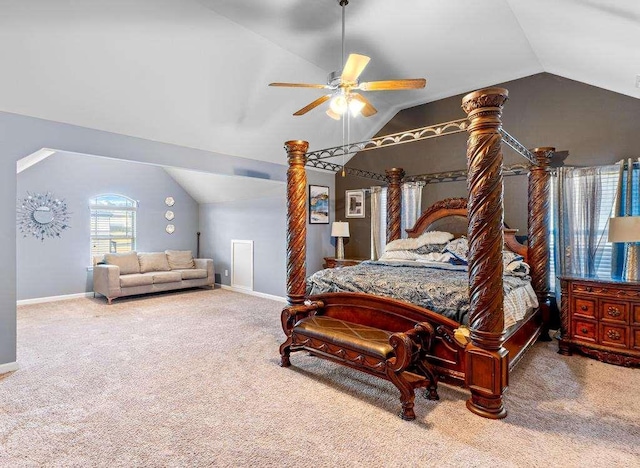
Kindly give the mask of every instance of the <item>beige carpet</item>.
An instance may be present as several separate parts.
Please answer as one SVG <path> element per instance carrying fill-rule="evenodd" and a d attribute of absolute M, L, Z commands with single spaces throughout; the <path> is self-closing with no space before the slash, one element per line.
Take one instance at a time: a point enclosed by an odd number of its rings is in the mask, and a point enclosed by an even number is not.
<path fill-rule="evenodd" d="M 563 357 L 556 354 L 557 343 L 537 344 L 512 375 L 507 401 L 510 416 L 498 422 L 479 418 L 465 409 L 466 392 L 441 385 L 439 403 L 416 398 L 417 421 L 407 423 L 396 416 L 399 406 L 396 389 L 386 382 L 301 353 L 292 354 L 292 368 L 279 368 L 278 346 L 283 338 L 279 323 L 280 303 L 222 290 L 198 290 L 116 301 L 108 307 L 102 299 L 80 299 L 18 308 L 18 371 L 0 377 L 0 466 L 436 466 L 640 466 L 640 370 L 620 368 L 582 357 Z"/>

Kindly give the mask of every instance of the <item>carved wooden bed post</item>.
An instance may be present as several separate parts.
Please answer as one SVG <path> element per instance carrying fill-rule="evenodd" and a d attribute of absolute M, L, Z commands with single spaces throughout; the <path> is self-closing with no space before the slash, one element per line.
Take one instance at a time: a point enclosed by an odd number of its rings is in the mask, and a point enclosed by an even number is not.
<path fill-rule="evenodd" d="M 285 142 L 288 158 L 289 168 L 287 172 L 287 297 L 289 305 L 304 304 L 306 289 L 306 218 L 306 187 L 307 183 L 305 167 L 308 142 L 299 140 Z"/>
<path fill-rule="evenodd" d="M 550 313 L 550 282 L 549 231 L 550 174 L 548 170 L 552 155 L 556 148 L 551 147 L 541 147 L 530 150 L 535 156 L 537 164 L 530 167 L 528 193 L 528 261 L 531 266 L 531 283 L 539 301 L 542 312 L 543 327 L 541 337 L 541 341 L 550 341 L 549 333 Z"/>
<path fill-rule="evenodd" d="M 401 168 L 393 168 L 385 171 L 387 177 L 389 181 L 387 195 L 387 234 L 386 238 L 387 243 L 401 238 L 401 182 L 406 172 Z"/>
<path fill-rule="evenodd" d="M 508 90 L 500 88 L 488 88 L 468 94 L 462 99 L 462 107 L 467 114 L 469 122 L 467 144 L 469 237 L 469 252 L 468 256 L 470 305 L 469 316 L 470 337 L 471 341 L 467 346 L 467 361 L 466 383 L 471 391 L 471 397 L 467 402 L 468 409 L 478 415 L 493 419 L 504 418 L 507 414 L 502 395 L 508 384 L 508 353 L 502 345 L 504 340 L 503 287 L 503 187 L 501 137 L 501 110 L 508 97 Z"/>

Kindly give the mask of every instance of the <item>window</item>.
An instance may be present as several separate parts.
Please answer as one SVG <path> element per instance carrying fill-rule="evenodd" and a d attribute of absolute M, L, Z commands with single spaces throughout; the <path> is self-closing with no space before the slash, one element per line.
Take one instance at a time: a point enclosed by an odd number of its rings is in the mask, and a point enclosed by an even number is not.
<path fill-rule="evenodd" d="M 90 207 L 91 257 L 108 253 L 120 253 L 135 250 L 136 234 L 136 221 L 137 201 L 121 195 L 106 194 L 97 196 L 90 201 Z"/>
<path fill-rule="evenodd" d="M 599 181 L 600 209 L 598 218 L 593 221 L 593 227 L 594 231 L 589 233 L 589 238 L 596 247 L 593 262 L 595 276 L 608 277 L 612 272 L 612 266 L 613 246 L 608 241 L 609 218 L 613 215 L 613 210 L 619 174 L 619 166 L 608 166 L 601 169 Z M 550 274 L 552 291 L 556 285 L 555 278 L 557 274 L 561 274 L 556 265 L 556 257 L 555 253 L 557 240 L 558 204 L 557 176 L 553 176 L 551 180 L 550 227 Z M 580 206 L 586 203 L 579 184 L 574 184 L 568 197 L 571 202 L 569 208 L 571 216 L 577 216 L 580 212 Z M 583 257 L 587 255 L 590 247 L 583 242 L 572 242 L 575 257 Z M 638 192 L 640 184 L 639 177 L 639 171 L 633 170 L 633 191 L 632 196 L 635 200 L 640 196 Z M 585 232 L 575 232 L 571 234 L 579 238 L 584 236 Z M 582 225 L 584 230 L 586 226 L 576 221 L 575 225 Z"/>

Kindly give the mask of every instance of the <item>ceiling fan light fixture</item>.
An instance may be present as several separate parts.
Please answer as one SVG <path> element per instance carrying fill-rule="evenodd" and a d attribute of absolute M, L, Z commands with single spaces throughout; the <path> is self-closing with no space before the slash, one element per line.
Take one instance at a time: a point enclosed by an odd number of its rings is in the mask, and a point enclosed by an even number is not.
<path fill-rule="evenodd" d="M 352 117 L 357 117 L 365 106 L 365 103 L 357 99 L 353 98 L 349 99 L 348 107 Z"/>
<path fill-rule="evenodd" d="M 330 108 L 333 112 L 337 114 L 342 115 L 348 110 L 349 104 L 347 98 L 343 93 L 339 93 L 332 97 L 330 103 Z"/>
<path fill-rule="evenodd" d="M 329 108 L 328 110 L 327 108 L 326 114 L 330 117 L 335 120 L 341 120 L 341 115 L 334 112 L 333 112 L 331 108 Z"/>

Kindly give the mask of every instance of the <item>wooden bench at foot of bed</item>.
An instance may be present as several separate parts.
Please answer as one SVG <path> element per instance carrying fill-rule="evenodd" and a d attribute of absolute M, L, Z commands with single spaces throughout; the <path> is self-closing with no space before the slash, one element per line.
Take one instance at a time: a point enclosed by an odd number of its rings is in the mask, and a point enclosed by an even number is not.
<path fill-rule="evenodd" d="M 356 304 L 346 313 L 338 314 L 322 301 L 316 301 L 308 304 L 285 307 L 282 313 L 282 325 L 288 339 L 280 346 L 281 364 L 284 368 L 290 366 L 290 352 L 305 350 L 316 356 L 327 359 L 390 381 L 399 389 L 402 408 L 401 417 L 406 420 L 415 420 L 414 403 L 416 388 L 427 387 L 425 397 L 432 400 L 438 400 L 437 380 L 431 365 L 426 360 L 427 353 L 430 349 L 434 334 L 434 329 L 430 324 L 409 320 L 405 317 L 395 315 L 384 310 Z M 355 312 L 361 321 L 363 316 L 368 318 L 368 326 L 348 320 Z"/>

